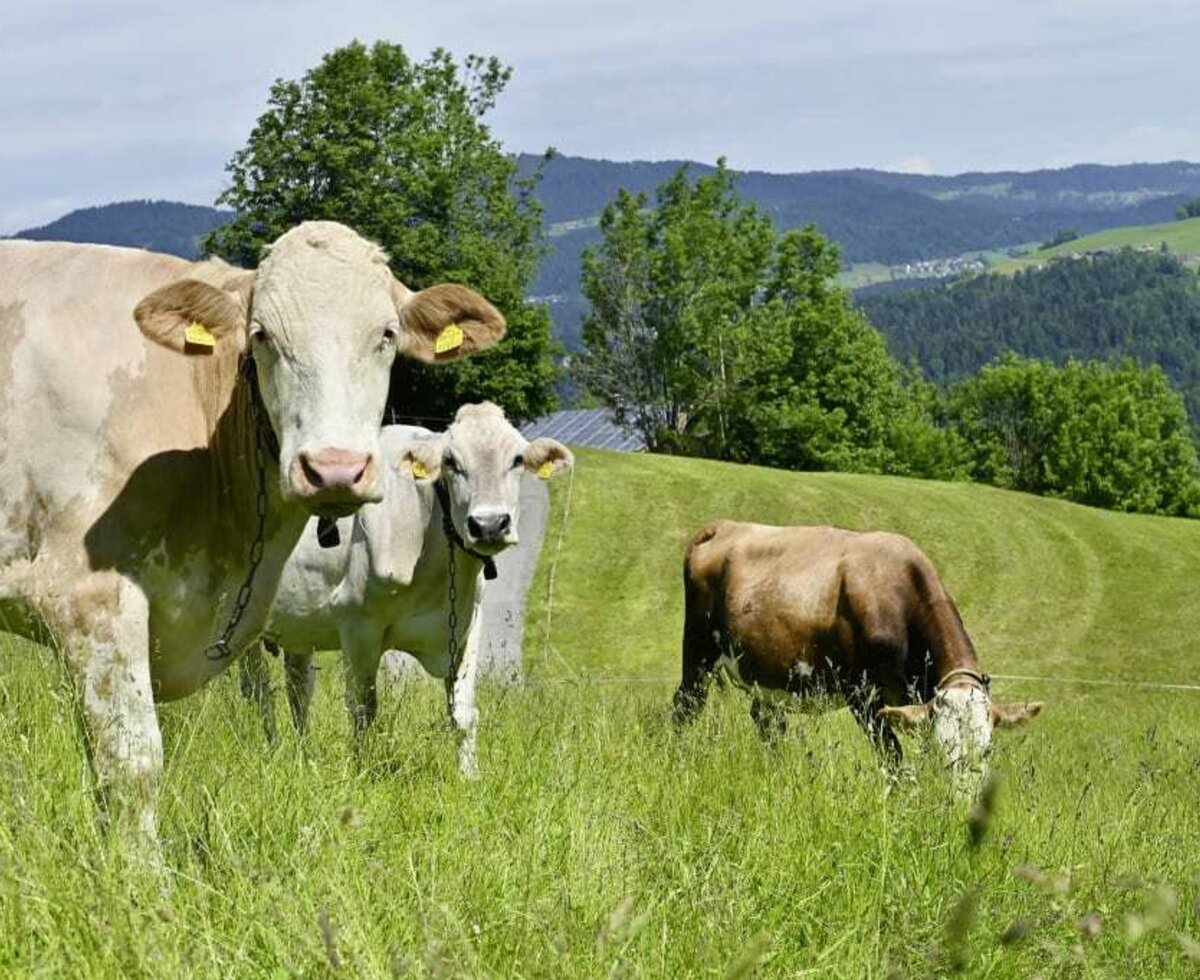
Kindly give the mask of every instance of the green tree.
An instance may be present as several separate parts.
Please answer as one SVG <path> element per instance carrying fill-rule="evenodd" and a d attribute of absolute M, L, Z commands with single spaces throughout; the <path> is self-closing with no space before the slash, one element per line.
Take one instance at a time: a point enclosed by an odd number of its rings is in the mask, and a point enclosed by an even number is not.
<path fill-rule="evenodd" d="M 1009 354 L 953 388 L 949 398 L 949 420 L 971 448 L 973 477 L 984 482 L 1117 510 L 1194 516 L 1200 506 L 1200 471 L 1183 401 L 1158 366 L 1142 367 L 1129 360 L 1116 365 L 1071 361 L 1062 367 Z"/>
<path fill-rule="evenodd" d="M 370 48 L 356 41 L 327 55 L 299 80 L 278 80 L 271 88 L 268 110 L 258 119 L 247 144 L 227 165 L 231 183 L 217 200 L 236 209 L 235 220 L 210 234 L 206 248 L 238 264 L 256 264 L 265 245 L 301 220 L 340 220 L 386 248 L 395 275 L 415 290 L 439 281 L 464 282 L 487 296 L 507 316 L 508 336 L 495 349 L 452 365 L 429 368 L 399 359 L 393 373 L 391 409 L 398 415 L 446 418 L 460 402 L 489 398 L 503 405 L 512 417 L 527 418 L 549 411 L 554 404 L 549 315 L 544 306 L 530 304 L 525 297 L 543 251 L 541 209 L 533 194 L 537 177 L 523 179 L 483 121 L 512 75 L 497 59 L 469 55 L 460 66 L 440 48 L 423 61 L 412 61 L 399 45 L 379 41 Z"/>
<path fill-rule="evenodd" d="M 1193 198 L 1181 204 L 1176 211 L 1176 220 L 1185 220 L 1200 216 L 1200 198 Z"/>
<path fill-rule="evenodd" d="M 583 327 L 585 350 L 577 365 L 579 377 L 590 392 L 612 407 L 619 420 L 638 430 L 651 449 L 796 468 L 886 470 L 895 462 L 891 427 L 905 405 L 898 372 L 881 339 L 832 280 L 840 267 L 836 248 L 811 227 L 780 235 L 767 217 L 738 197 L 734 175 L 721 159 L 713 172 L 692 181 L 684 167 L 658 188 L 653 207 L 647 196 L 622 192 L 602 211 L 600 244 L 583 254 L 583 291 L 591 305 Z"/>

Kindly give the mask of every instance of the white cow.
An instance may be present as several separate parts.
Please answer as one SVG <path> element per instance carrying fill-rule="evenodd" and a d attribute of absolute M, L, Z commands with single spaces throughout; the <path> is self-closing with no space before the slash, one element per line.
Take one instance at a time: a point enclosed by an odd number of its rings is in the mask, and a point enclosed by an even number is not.
<path fill-rule="evenodd" d="M 384 498 L 364 507 L 355 516 L 338 520 L 338 544 L 324 548 L 318 538 L 318 520 L 311 521 L 285 568 L 268 629 L 272 641 L 285 651 L 287 693 L 296 726 L 305 729 L 312 684 L 311 659 L 314 651 L 341 648 L 345 657 L 348 707 L 358 732 L 370 724 L 377 710 L 376 675 L 383 652 L 399 648 L 413 655 L 431 676 L 445 680 L 449 715 L 461 738 L 459 761 L 463 774 L 474 775 L 477 716 L 475 694 L 482 586 L 496 554 L 517 543 L 521 478 L 527 471 L 544 479 L 574 464 L 571 452 L 557 441 L 542 437 L 529 443 L 505 418 L 500 407 L 487 403 L 461 407 L 445 434 L 408 426 L 385 426 L 382 431 Z M 270 700 L 257 651 L 247 651 L 245 686 L 269 712 Z M 453 589 L 455 622 L 452 634 L 450 596 Z"/>
<path fill-rule="evenodd" d="M 76 682 L 98 788 L 111 816 L 155 847 L 155 788 L 162 764 L 162 743 L 154 702 L 189 695 L 220 671 L 262 631 L 285 562 L 311 515 L 343 516 L 380 497 L 379 428 L 396 353 L 434 362 L 490 346 L 504 334 L 504 319 L 483 298 L 463 287 L 443 285 L 413 293 L 392 277 L 383 251 L 340 224 L 309 221 L 281 236 L 256 271 L 114 247 L 14 241 L 0 243 L 0 627 L 59 644 Z"/>

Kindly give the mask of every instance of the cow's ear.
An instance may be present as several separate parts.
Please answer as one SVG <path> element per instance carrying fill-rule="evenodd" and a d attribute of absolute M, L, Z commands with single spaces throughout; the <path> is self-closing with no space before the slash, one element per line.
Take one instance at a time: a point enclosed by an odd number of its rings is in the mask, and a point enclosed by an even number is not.
<path fill-rule="evenodd" d="M 443 448 L 440 441 L 430 440 L 411 443 L 400 453 L 397 464 L 401 473 L 409 472 L 416 481 L 431 481 L 439 478 L 443 455 Z"/>
<path fill-rule="evenodd" d="M 928 702 L 921 704 L 883 707 L 878 713 L 878 717 L 885 722 L 896 728 L 902 729 L 913 729 L 919 727 L 930 719 L 932 711 L 932 703 Z"/>
<path fill-rule="evenodd" d="M 406 356 L 427 362 L 451 361 L 491 347 L 504 336 L 506 328 L 504 317 L 481 295 L 461 285 L 451 284 L 436 285 L 414 293 L 393 279 L 392 295 L 401 320 L 400 352 Z"/>
<path fill-rule="evenodd" d="M 136 306 L 134 316 L 143 334 L 151 341 L 180 353 L 201 355 L 213 353 L 223 338 L 238 338 L 244 335 L 249 294 L 254 280 L 254 272 L 246 272 L 234 277 L 222 289 L 194 279 L 181 279 L 152 292 Z"/>
<path fill-rule="evenodd" d="M 542 437 L 531 441 L 524 451 L 525 467 L 527 471 L 533 473 L 543 479 L 548 479 L 555 474 L 573 466 L 573 455 L 567 447 L 553 439 Z"/>
<path fill-rule="evenodd" d="M 1036 716 L 1041 712 L 1044 706 L 1044 702 L 1028 702 L 1020 704 L 991 702 L 991 714 L 993 727 L 1000 728 L 1016 727 Z"/>

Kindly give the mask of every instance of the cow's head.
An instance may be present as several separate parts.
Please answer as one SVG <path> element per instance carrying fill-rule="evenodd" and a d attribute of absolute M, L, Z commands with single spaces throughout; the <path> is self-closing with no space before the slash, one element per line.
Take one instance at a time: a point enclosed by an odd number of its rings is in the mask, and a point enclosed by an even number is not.
<path fill-rule="evenodd" d="M 364 502 L 381 499 L 378 434 L 386 400 L 392 362 L 397 353 L 428 362 L 451 360 L 491 346 L 504 335 L 504 318 L 483 297 L 459 285 L 439 285 L 413 293 L 391 276 L 384 252 L 346 227 L 333 222 L 305 222 L 278 238 L 256 272 L 209 266 L 198 267 L 199 273 L 214 283 L 188 277 L 158 289 L 139 304 L 134 314 L 145 336 L 184 355 L 203 356 L 218 351 L 251 351 L 263 405 L 280 443 L 281 490 L 285 499 L 300 499 L 313 513 L 329 516 L 347 515 Z"/>
<path fill-rule="evenodd" d="M 942 751 L 960 789 L 969 792 L 976 790 L 986 770 L 986 760 L 994 728 L 1016 727 L 1039 714 L 1044 706 L 1042 702 L 1028 702 L 1021 704 L 992 702 L 986 688 L 965 678 L 938 689 L 930 701 L 920 704 L 881 708 L 879 715 L 881 719 L 897 728 L 906 729 L 920 728 L 932 722 L 933 736 Z"/>
<path fill-rule="evenodd" d="M 405 458 L 417 479 L 441 479 L 447 488 L 453 526 L 469 548 L 491 556 L 518 542 L 521 476 L 527 471 L 545 479 L 573 465 L 573 455 L 564 445 L 548 437 L 527 441 L 494 403 L 461 406 L 444 437 L 436 442 L 413 445 Z"/>

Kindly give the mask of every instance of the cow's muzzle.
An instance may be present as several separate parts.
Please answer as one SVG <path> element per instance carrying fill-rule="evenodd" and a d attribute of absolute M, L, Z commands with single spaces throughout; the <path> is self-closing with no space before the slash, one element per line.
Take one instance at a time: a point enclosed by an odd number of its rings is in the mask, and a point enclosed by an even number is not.
<path fill-rule="evenodd" d="M 365 503 L 380 499 L 378 488 L 378 468 L 374 454 L 327 448 L 315 452 L 303 451 L 298 454 L 292 470 L 292 481 L 302 502 L 315 514 L 324 517 L 342 517 L 353 513 Z"/>
<path fill-rule="evenodd" d="M 499 551 L 516 541 L 515 529 L 511 513 L 502 511 L 475 512 L 467 516 L 466 529 L 468 533 L 468 541 L 474 546 L 490 552 Z"/>

